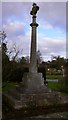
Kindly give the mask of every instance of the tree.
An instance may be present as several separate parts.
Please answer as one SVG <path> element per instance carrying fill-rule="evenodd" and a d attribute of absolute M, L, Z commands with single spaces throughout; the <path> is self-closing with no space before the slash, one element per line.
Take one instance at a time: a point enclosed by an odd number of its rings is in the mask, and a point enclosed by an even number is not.
<path fill-rule="evenodd" d="M 65 65 L 64 68 L 64 80 L 66 85 L 68 86 L 68 60 L 67 60 Z"/>
<path fill-rule="evenodd" d="M 29 56 L 26 56 L 26 63 L 29 63 L 30 59 Z"/>
<path fill-rule="evenodd" d="M 9 59 L 7 55 L 6 54 L 7 50 L 6 43 L 2 43 L 2 61 L 3 65 L 7 63 L 8 61 L 9 63 Z"/>
<path fill-rule="evenodd" d="M 26 62 L 26 58 L 24 57 L 22 57 L 20 61 L 20 63 L 25 64 Z"/>
<path fill-rule="evenodd" d="M 13 43 L 12 47 L 7 51 L 8 57 L 9 55 L 9 59 L 15 61 L 19 61 L 19 58 L 22 53 L 23 49 L 20 49 L 19 46 L 16 45 L 16 43 Z"/>
<path fill-rule="evenodd" d="M 24 73 L 24 67 L 21 67 L 21 66 L 20 62 L 17 62 L 18 58 L 18 55 L 23 51 L 18 49 L 17 48 L 16 44 L 12 44 L 15 45 L 11 48 L 13 49 L 8 50 L 7 46 L 8 48 L 6 41 L 5 43 L 5 38 L 7 37 L 0 36 L 3 37 L 2 44 L 1 49 L 2 47 L 2 78 L 3 82 L 9 81 L 18 82 L 22 81 L 22 77 Z M 22 57 L 21 60 L 22 63 L 25 63 L 26 62 L 26 58 Z M 9 60 L 9 58 L 14 58 L 11 60 Z"/>
<path fill-rule="evenodd" d="M 49 61 L 48 64 L 50 67 L 50 68 L 54 68 L 58 70 L 62 70 L 62 66 L 64 66 L 66 62 L 66 59 L 62 58 L 64 57 L 57 56 L 53 56 L 53 57 L 52 61 Z"/>
<path fill-rule="evenodd" d="M 7 77 L 9 73 L 10 69 L 10 64 L 9 66 L 10 62 L 9 59 L 6 53 L 7 53 L 7 45 L 4 41 L 6 37 L 6 34 L 5 36 L 6 33 L 4 35 L 4 30 L 3 33 L 1 31 L 2 35 L 1 37 L 0 35 L 0 39 L 2 36 L 2 43 L 1 47 L 2 51 L 2 79 L 3 83 L 5 81 L 7 81 Z"/>
<path fill-rule="evenodd" d="M 7 46 L 5 42 L 4 41 L 6 37 L 7 37 L 5 32 L 3 31 L 2 33 L 0 30 L 0 39 L 2 39 L 2 46 L 1 44 L 2 52 L 2 62 L 5 63 L 3 62 L 7 63 L 9 60 L 9 59 L 6 53 L 7 53 Z"/>
<path fill-rule="evenodd" d="M 40 50 L 38 50 L 37 53 L 37 64 L 41 63 L 42 61 L 42 56 Z"/>
<path fill-rule="evenodd" d="M 6 37 L 7 37 L 5 31 L 0 31 L 0 42 L 3 43 Z"/>

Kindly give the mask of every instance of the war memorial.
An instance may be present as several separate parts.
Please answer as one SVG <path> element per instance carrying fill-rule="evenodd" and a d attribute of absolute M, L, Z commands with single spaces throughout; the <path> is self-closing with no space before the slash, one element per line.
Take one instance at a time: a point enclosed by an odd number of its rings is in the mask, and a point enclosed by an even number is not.
<path fill-rule="evenodd" d="M 42 77 L 42 73 L 38 73 L 37 70 L 37 62 L 36 53 L 37 47 L 36 49 L 37 43 L 37 30 L 38 24 L 36 22 L 37 13 L 39 9 L 39 7 L 34 3 L 33 2 L 32 9 L 30 12 L 31 17 L 32 15 L 32 23 L 30 25 L 32 30 L 31 33 L 31 40 L 30 57 L 30 61 L 29 72 L 24 74 L 23 79 L 22 77 L 22 81 L 16 88 L 4 93 L 5 100 L 8 101 L 8 102 L 13 109 L 17 110 L 32 108 L 30 109 L 34 108 L 41 107 L 46 109 L 47 108 L 55 107 L 60 105 L 61 106 L 65 104 L 68 104 L 68 96 L 66 96 L 62 94 L 59 92 L 54 91 L 49 88 L 45 85 L 44 84 L 44 78 Z"/>

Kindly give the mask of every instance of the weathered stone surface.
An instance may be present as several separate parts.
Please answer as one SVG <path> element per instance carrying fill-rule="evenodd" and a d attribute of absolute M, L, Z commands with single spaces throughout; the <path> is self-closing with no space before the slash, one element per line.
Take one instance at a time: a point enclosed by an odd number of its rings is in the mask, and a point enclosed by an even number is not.
<path fill-rule="evenodd" d="M 56 106 L 55 107 L 53 106 L 54 107 L 51 106 L 44 108 L 43 107 L 27 109 L 28 108 L 24 109 L 16 110 L 18 109 L 12 110 L 12 108 L 9 108 L 7 103 L 4 101 L 3 102 L 2 111 L 3 109 L 2 116 L 3 120 L 42 120 L 46 118 L 62 118 L 60 117 L 64 118 L 67 118 L 68 120 L 68 105 Z"/>
<path fill-rule="evenodd" d="M 45 115 L 40 115 L 31 117 L 32 119 L 30 120 L 45 120 L 47 118 L 51 118 L 49 119 L 53 118 L 51 119 L 55 118 L 56 120 L 61 119 L 65 119 L 63 120 L 68 119 L 68 112 L 55 112 L 57 113 L 53 113 Z"/>
<path fill-rule="evenodd" d="M 5 98 L 9 101 L 9 104 L 13 106 L 14 109 L 28 108 L 39 107 L 44 107 L 45 108 L 49 106 L 54 106 L 54 107 L 58 105 L 68 104 L 68 96 L 62 95 L 63 94 L 56 92 L 58 93 L 54 92 L 50 92 L 52 93 L 40 93 L 42 94 L 38 93 L 37 94 L 35 93 L 29 94 L 28 92 L 27 94 L 25 93 L 21 94 L 20 92 L 19 97 L 17 100 L 16 96 L 12 96 L 14 95 L 7 93 L 4 94 Z M 17 91 L 16 95 L 19 93 Z"/>
<path fill-rule="evenodd" d="M 42 77 L 42 73 L 25 73 L 22 81 L 25 87 L 31 89 L 32 88 L 36 89 L 34 88 L 39 88 L 39 87 L 44 85 L 44 79 Z"/>

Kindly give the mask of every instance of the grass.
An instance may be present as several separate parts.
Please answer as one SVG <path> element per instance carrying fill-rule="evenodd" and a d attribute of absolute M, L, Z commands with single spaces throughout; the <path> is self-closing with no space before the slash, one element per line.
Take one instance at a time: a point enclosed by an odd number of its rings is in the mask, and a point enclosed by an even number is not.
<path fill-rule="evenodd" d="M 68 85 L 64 85 L 66 84 L 59 82 L 61 83 L 57 82 L 48 82 L 48 87 L 56 91 L 63 92 L 63 93 L 67 93 L 68 95 Z"/>
<path fill-rule="evenodd" d="M 63 84 L 65 83 L 59 82 L 48 82 L 48 87 L 54 90 L 62 92 L 68 93 L 68 85 Z M 4 82 L 2 85 L 2 91 L 7 91 L 16 87 L 17 83 L 9 82 Z M 49 75 L 48 74 L 47 79 L 53 79 L 51 80 L 56 79 L 63 79 L 63 76 L 61 75 Z"/>
<path fill-rule="evenodd" d="M 54 89 L 55 90 L 59 90 L 61 88 L 62 84 L 60 84 L 57 82 L 48 82 L 48 87 Z"/>
<path fill-rule="evenodd" d="M 10 82 L 4 82 L 2 86 L 2 91 L 7 91 L 16 87 L 16 83 Z"/>
<path fill-rule="evenodd" d="M 48 75 L 47 74 L 46 79 L 63 79 L 63 76 L 61 75 Z"/>

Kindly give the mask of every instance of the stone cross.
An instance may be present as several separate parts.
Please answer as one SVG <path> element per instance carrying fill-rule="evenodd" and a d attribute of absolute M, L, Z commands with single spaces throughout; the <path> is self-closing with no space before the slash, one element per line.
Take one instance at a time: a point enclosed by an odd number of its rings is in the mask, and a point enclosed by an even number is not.
<path fill-rule="evenodd" d="M 36 16 L 37 12 L 39 9 L 39 7 L 35 4 L 37 3 L 33 3 L 33 5 L 32 9 L 30 13 L 32 16 L 32 23 L 29 25 L 32 27 L 31 40 L 31 45 L 30 58 L 30 63 L 29 72 L 32 73 L 37 73 L 37 59 L 36 52 L 37 54 L 36 47 L 36 43 L 37 39 L 36 41 L 37 34 L 36 30 L 38 26 L 38 24 L 36 22 Z"/>

